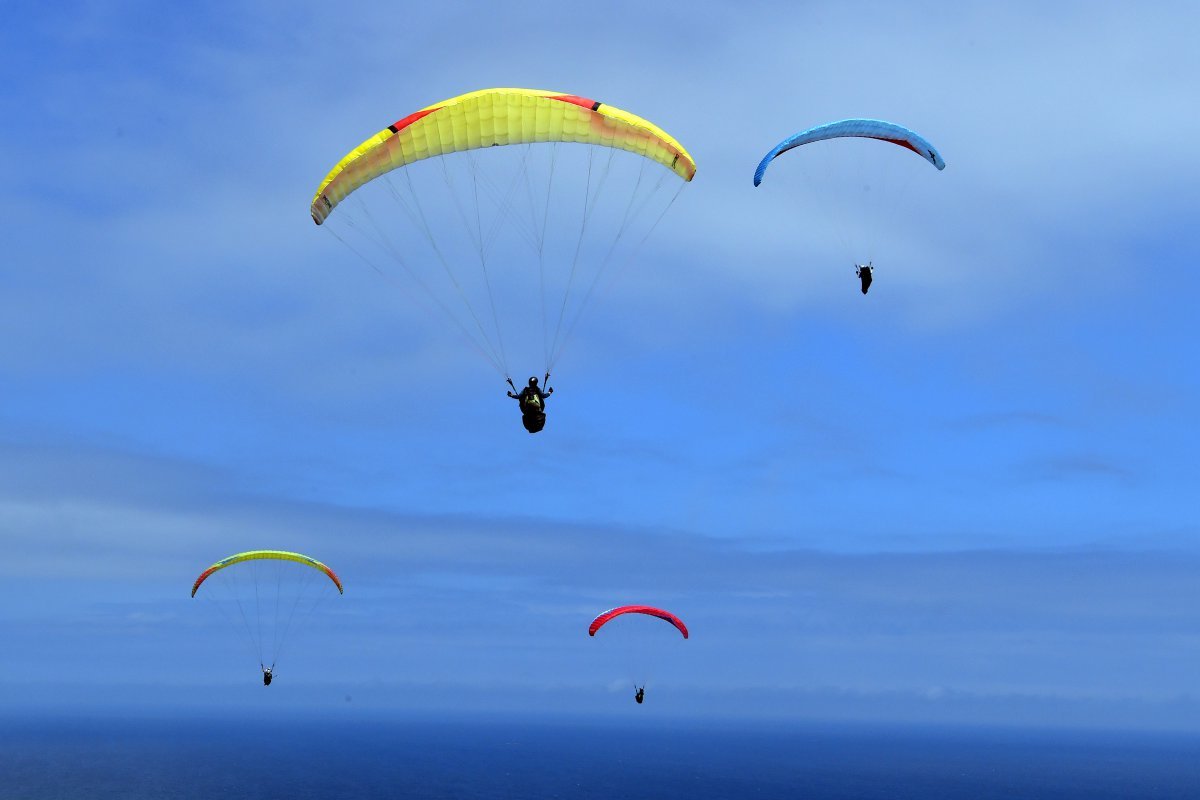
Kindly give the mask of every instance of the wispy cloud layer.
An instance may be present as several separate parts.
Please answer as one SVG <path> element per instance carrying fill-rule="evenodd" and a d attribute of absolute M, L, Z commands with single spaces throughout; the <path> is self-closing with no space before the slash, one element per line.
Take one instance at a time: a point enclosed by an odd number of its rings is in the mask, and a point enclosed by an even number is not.
<path fill-rule="evenodd" d="M 877 719 L 970 719 L 978 708 L 992 721 L 1025 721 L 1033 696 L 1072 708 L 1076 724 L 1116 724 L 1141 714 L 1139 725 L 1177 725 L 1198 691 L 1192 666 L 1199 655 L 1195 554 L 1108 549 L 843 555 L 641 527 L 590 526 L 532 518 L 429 517 L 301 503 L 239 492 L 208 470 L 92 453 L 96 473 L 121 478 L 48 495 L 34 478 L 0 501 L 6 543 L 4 628 L 15 647 L 4 668 L 5 681 L 47 701 L 61 685 L 144 682 L 156 701 L 186 705 L 196 699 L 171 695 L 169 687 L 245 670 L 235 631 L 209 606 L 186 597 L 191 580 L 205 565 L 233 551 L 268 546 L 311 552 L 336 567 L 348 591 L 309 622 L 286 667 L 312 693 L 336 674 L 337 689 L 398 707 L 471 707 L 457 692 L 490 685 L 495 696 L 483 706 L 510 707 L 504 696 L 544 692 L 562 712 L 595 707 L 603 685 L 622 678 L 617 638 L 587 638 L 586 623 L 602 609 L 627 602 L 650 602 L 672 608 L 689 622 L 693 639 L 662 657 L 672 708 L 684 714 L 691 698 L 713 713 L 763 713 L 855 717 L 868 697 Z M 432 683 L 416 706 L 404 694 Z M 199 702 L 224 703 L 217 688 Z M 25 460 L 37 466 L 47 455 L 27 452 Z M 86 652 L 89 668 L 80 673 L 76 654 Z"/>

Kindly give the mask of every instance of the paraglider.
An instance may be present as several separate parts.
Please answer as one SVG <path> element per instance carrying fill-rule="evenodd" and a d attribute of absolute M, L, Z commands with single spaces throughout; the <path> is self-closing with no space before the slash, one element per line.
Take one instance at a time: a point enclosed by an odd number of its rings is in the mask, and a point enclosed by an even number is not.
<path fill-rule="evenodd" d="M 932 144 L 915 132 L 897 124 L 880 120 L 868 119 L 847 119 L 810 128 L 786 138 L 765 155 L 756 168 L 753 182 L 756 187 L 762 183 L 767 168 L 781 154 L 806 145 L 842 138 L 875 139 L 905 148 L 919 156 L 940 171 L 946 167 L 945 162 Z M 873 263 L 870 259 L 864 263 L 856 260 L 855 273 L 860 282 L 862 294 L 866 295 L 873 280 Z M 893 204 L 876 210 L 885 214 L 894 210 L 895 204 L 892 198 L 881 198 L 875 202 L 887 202 Z M 864 246 L 860 240 L 867 237 L 854 236 L 855 241 L 845 243 L 857 249 Z M 840 230 L 847 226 L 838 224 L 830 226 Z M 862 191 L 869 192 L 871 187 L 865 184 Z M 836 204 L 822 202 L 822 207 Z M 840 178 L 845 182 L 847 175 Z M 836 214 L 836 209 L 830 212 Z"/>
<path fill-rule="evenodd" d="M 528 347 L 539 328 L 546 374 L 554 367 L 591 298 L 630 261 L 697 169 L 694 161 L 681 144 L 652 122 L 606 103 L 571 94 L 519 88 L 497 88 L 471 92 L 436 103 L 400 119 L 347 153 L 320 182 L 309 209 L 315 224 L 335 228 L 334 235 L 384 277 L 393 278 L 383 264 L 394 263 L 407 278 L 402 283 L 433 302 L 510 385 L 510 349 L 514 343 Z M 523 423 L 531 434 L 544 427 L 544 408 L 529 410 L 522 401 Z"/>
<path fill-rule="evenodd" d="M 869 263 L 865 265 L 855 265 L 855 272 L 861 283 L 861 291 L 863 295 L 867 294 L 873 279 L 873 266 Z"/>
<path fill-rule="evenodd" d="M 518 400 L 524 428 L 531 434 L 539 432 L 544 428 L 546 419 L 545 408 L 545 401 L 555 390 L 547 385 L 544 392 L 538 385 L 538 378 L 530 377 L 526 386 L 517 395 L 512 391 L 507 392 L 508 397 Z M 515 390 L 515 386 L 509 379 L 508 384 Z M 549 374 L 545 374 L 545 380 L 548 384 Z"/>
<path fill-rule="evenodd" d="M 201 588 L 205 588 L 204 596 L 215 604 L 230 624 L 241 629 L 257 655 L 264 686 L 270 686 L 274 678 L 275 665 L 295 623 L 302 623 L 332 592 L 331 585 L 340 596 L 345 591 L 339 577 L 325 564 L 305 554 L 279 550 L 254 550 L 235 554 L 214 563 L 200 574 L 193 584 L 191 596 L 196 597 Z"/>
<path fill-rule="evenodd" d="M 686 641 L 690 636 L 687 627 L 681 619 L 672 613 L 663 609 L 644 605 L 631 605 L 614 608 L 604 612 L 595 618 L 591 623 L 588 630 L 589 636 L 595 636 L 597 632 L 613 620 L 628 614 L 641 615 L 656 617 L 665 621 L 674 627 Z M 635 692 L 634 698 L 637 704 L 644 704 L 646 681 L 634 682 Z"/>

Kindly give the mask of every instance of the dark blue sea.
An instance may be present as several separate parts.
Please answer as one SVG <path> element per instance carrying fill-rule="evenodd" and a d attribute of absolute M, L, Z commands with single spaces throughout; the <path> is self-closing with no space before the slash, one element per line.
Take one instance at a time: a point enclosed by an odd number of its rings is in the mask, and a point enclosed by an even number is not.
<path fill-rule="evenodd" d="M 85 721 L 0 721 L 0 798 L 28 800 L 80 798 L 225 798 L 575 798 L 598 800 L 629 798 L 721 799 L 734 798 L 874 798 L 901 799 L 1067 798 L 1085 800 L 1144 798 L 1200 799 L 1200 738 L 1162 735 L 998 730 L 880 728 L 808 725 L 796 728 L 685 722 L 635 728 L 613 723 L 454 720 L 233 722 L 226 720 L 91 720 Z"/>

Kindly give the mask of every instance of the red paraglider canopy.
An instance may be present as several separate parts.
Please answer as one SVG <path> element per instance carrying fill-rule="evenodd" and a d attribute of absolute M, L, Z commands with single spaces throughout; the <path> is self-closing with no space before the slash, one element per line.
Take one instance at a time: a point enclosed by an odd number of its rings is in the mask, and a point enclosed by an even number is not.
<path fill-rule="evenodd" d="M 594 619 L 589 627 L 589 636 L 594 636 L 598 630 L 613 618 L 630 613 L 644 614 L 657 617 L 668 622 L 680 631 L 685 640 L 689 637 L 688 629 L 681 619 L 666 610 L 644 605 L 631 605 L 614 608 L 604 612 Z"/>

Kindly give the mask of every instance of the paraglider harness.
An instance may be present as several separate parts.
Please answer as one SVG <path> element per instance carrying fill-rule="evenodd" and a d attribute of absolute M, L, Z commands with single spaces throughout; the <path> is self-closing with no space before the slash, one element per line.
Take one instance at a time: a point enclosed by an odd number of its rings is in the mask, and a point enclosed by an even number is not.
<path fill-rule="evenodd" d="M 636 690 L 635 695 L 635 700 L 638 704 L 642 704 L 644 700 L 644 687 L 635 687 Z"/>
<path fill-rule="evenodd" d="M 865 295 L 867 294 L 873 278 L 873 267 L 871 262 L 865 265 L 855 265 L 855 271 L 861 282 L 861 292 Z"/>
<path fill-rule="evenodd" d="M 530 433 L 540 432 L 544 427 L 546 419 L 545 410 L 545 400 L 549 393 L 528 384 L 519 394 L 509 394 L 518 400 L 522 415 L 522 423 L 525 429 Z M 506 377 L 506 380 L 515 393 L 516 388 L 511 379 Z M 549 380 L 548 371 L 543 378 L 543 385 L 547 385 Z"/>
<path fill-rule="evenodd" d="M 273 667 L 266 667 L 260 664 L 263 672 L 263 682 L 264 686 L 268 686 L 271 684 L 273 677 Z"/>

